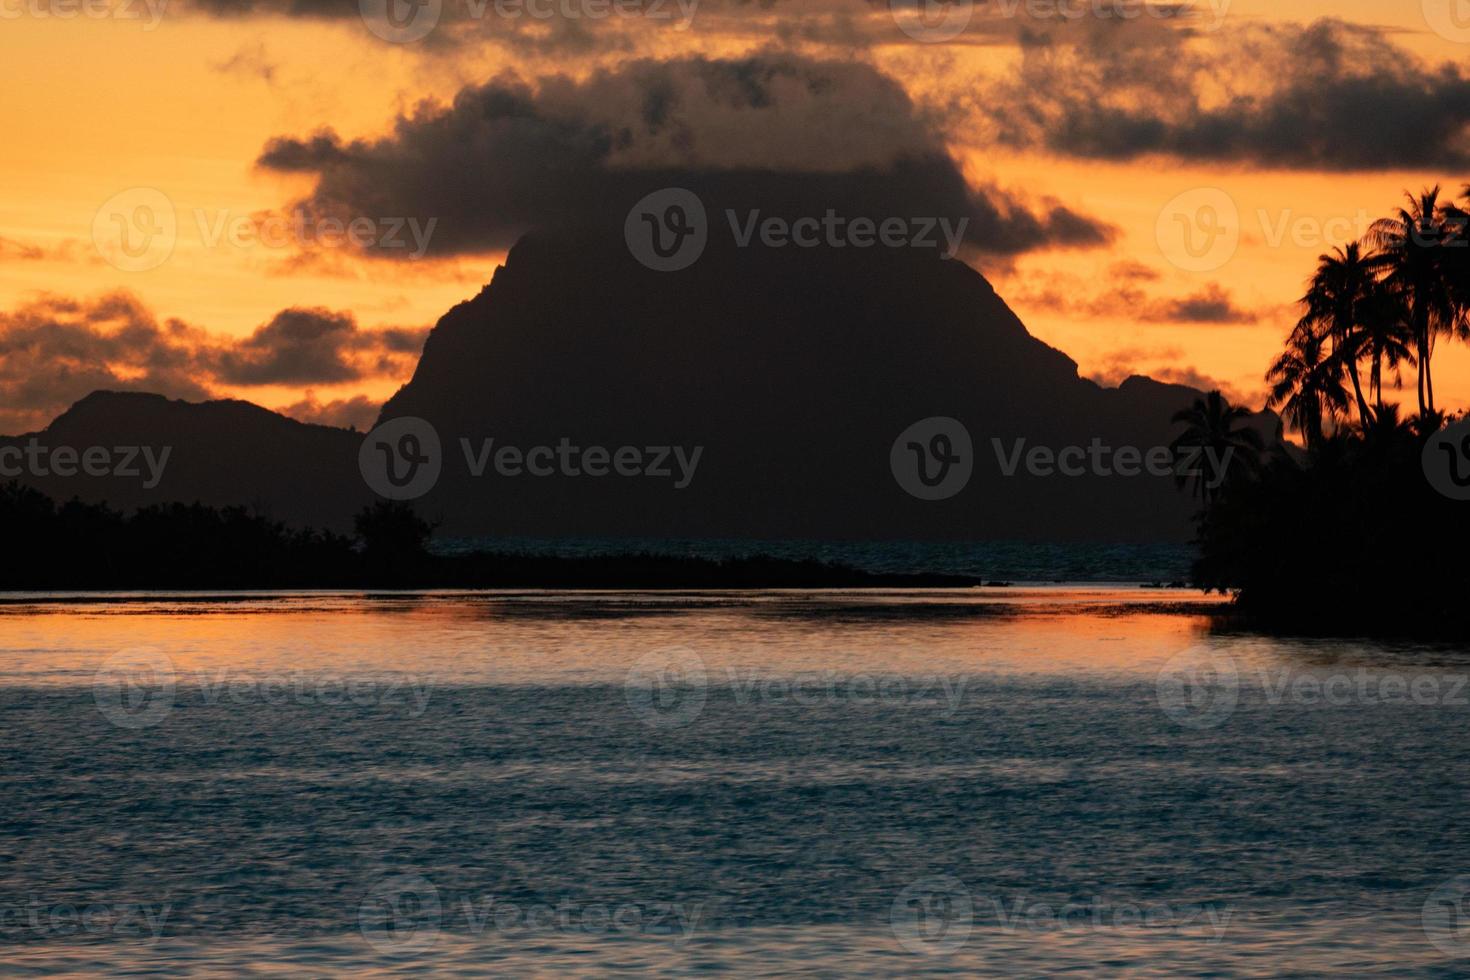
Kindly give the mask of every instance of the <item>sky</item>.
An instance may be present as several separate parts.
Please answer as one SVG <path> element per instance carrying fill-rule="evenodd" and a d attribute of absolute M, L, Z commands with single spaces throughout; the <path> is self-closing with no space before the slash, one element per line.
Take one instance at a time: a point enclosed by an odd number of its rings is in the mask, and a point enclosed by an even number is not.
<path fill-rule="evenodd" d="M 35 431 L 93 388 L 137 388 L 185 398 L 240 397 L 308 421 L 370 426 L 380 403 L 410 377 L 427 329 L 453 305 L 478 293 L 519 233 L 572 216 L 630 168 L 698 175 L 731 170 L 838 180 L 855 172 L 891 175 L 888 206 L 970 221 L 959 257 L 986 274 L 1035 336 L 1071 355 L 1082 374 L 1110 386 L 1135 373 L 1212 388 L 1259 408 L 1266 370 L 1298 315 L 1295 304 L 1321 253 L 1355 238 L 1412 192 L 1436 184 L 1460 198 L 1470 177 L 1470 3 L 1465 0 L 1205 0 L 1145 7 L 1122 0 L 967 0 L 916 7 L 894 0 L 370 0 L 0 0 L 0 356 L 0 433 Z M 1440 405 L 1470 407 L 1470 350 L 1446 343 L 1435 364 Z"/>

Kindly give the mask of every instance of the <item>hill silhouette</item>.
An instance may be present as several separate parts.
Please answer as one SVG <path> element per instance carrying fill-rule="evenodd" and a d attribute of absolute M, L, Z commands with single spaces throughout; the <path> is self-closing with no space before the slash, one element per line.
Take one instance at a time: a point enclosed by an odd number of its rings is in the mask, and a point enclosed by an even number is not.
<path fill-rule="evenodd" d="M 19 480 L 57 500 L 79 499 L 127 510 L 166 502 L 201 503 L 212 506 L 239 506 L 296 525 L 350 529 L 353 514 L 373 499 L 355 466 L 361 436 L 348 430 L 301 423 L 247 402 L 232 400 L 192 403 L 138 392 L 96 392 L 79 401 L 39 433 L 0 438 L 0 446 L 25 447 L 33 440 L 48 448 L 69 447 L 80 452 L 96 446 L 112 453 L 113 471 L 122 468 L 126 454 L 115 451 L 128 446 L 151 450 L 155 461 L 168 451 L 158 486 L 149 487 L 149 460 L 140 450 L 130 463 L 136 474 L 112 472 L 99 476 L 79 472 L 70 476 L 28 471 Z"/>

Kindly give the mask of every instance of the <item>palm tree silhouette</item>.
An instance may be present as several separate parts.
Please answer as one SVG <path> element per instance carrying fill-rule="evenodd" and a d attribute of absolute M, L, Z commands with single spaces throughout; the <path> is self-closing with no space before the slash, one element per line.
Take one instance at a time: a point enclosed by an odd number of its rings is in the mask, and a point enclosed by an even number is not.
<path fill-rule="evenodd" d="M 1219 390 L 1214 390 L 1194 402 L 1190 408 L 1179 411 L 1172 418 L 1172 422 L 1185 424 L 1185 430 L 1170 444 L 1176 460 L 1176 482 L 1181 488 L 1192 481 L 1194 493 L 1208 510 L 1212 499 L 1222 490 L 1227 477 L 1241 468 L 1250 469 L 1257 464 L 1265 445 L 1258 430 L 1243 424 L 1252 414 L 1248 409 L 1231 405 Z M 1211 451 L 1215 460 L 1228 460 L 1226 474 L 1209 474 L 1201 464 L 1201 455 Z"/>
<path fill-rule="evenodd" d="M 1418 401 L 1421 414 L 1435 412 L 1431 362 L 1435 337 L 1438 333 L 1456 331 L 1461 320 L 1450 284 L 1449 250 L 1441 247 L 1453 233 L 1446 220 L 1445 207 L 1439 202 L 1440 188 L 1436 186 L 1415 197 L 1406 192 L 1407 206 L 1399 208 L 1392 217 L 1378 220 L 1371 226 L 1367 238 L 1376 251 L 1369 263 L 1382 273 L 1382 283 L 1402 304 L 1408 319 L 1407 324 L 1416 348 L 1418 368 Z"/>
<path fill-rule="evenodd" d="M 1269 408 L 1283 407 L 1287 419 L 1301 433 L 1309 449 L 1320 444 L 1324 434 L 1324 422 L 1336 420 L 1347 413 L 1350 404 L 1344 381 L 1344 368 L 1341 359 L 1326 355 L 1323 349 L 1324 338 L 1294 332 L 1288 342 L 1287 348 L 1272 365 L 1266 377 L 1272 383 L 1267 402 Z"/>
<path fill-rule="evenodd" d="M 1308 292 L 1300 300 L 1306 311 L 1292 334 L 1292 343 L 1299 344 L 1305 339 L 1329 340 L 1331 344 L 1330 356 L 1340 362 L 1350 377 L 1361 424 L 1369 418 L 1370 412 L 1362 387 L 1358 363 L 1366 339 L 1359 327 L 1382 305 L 1379 299 L 1380 288 L 1370 265 L 1363 255 L 1360 242 L 1353 243 L 1320 256 L 1317 270 L 1309 282 Z"/>
<path fill-rule="evenodd" d="M 1392 406 L 1386 405 L 1383 396 L 1383 369 L 1385 365 L 1392 371 L 1394 388 L 1402 386 L 1401 365 L 1415 366 L 1417 362 L 1411 346 L 1414 340 L 1408 328 L 1408 318 L 1397 296 L 1377 283 L 1373 283 L 1371 294 L 1360 305 L 1360 321 L 1349 345 L 1355 352 L 1369 361 L 1369 394 L 1373 399 L 1375 415 L 1380 415 Z"/>

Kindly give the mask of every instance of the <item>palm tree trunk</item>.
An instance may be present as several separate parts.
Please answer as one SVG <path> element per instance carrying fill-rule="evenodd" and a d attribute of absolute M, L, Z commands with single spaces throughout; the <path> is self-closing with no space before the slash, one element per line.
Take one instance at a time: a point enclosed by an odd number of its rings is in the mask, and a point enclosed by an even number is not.
<path fill-rule="evenodd" d="M 1426 384 L 1429 367 L 1429 361 L 1427 353 L 1427 329 L 1416 323 L 1415 335 L 1417 351 L 1419 359 L 1417 383 L 1418 387 L 1417 391 L 1419 412 L 1421 417 L 1425 415 L 1427 407 L 1426 396 Z M 1416 321 L 1420 318 L 1416 315 Z"/>
<path fill-rule="evenodd" d="M 1372 356 L 1372 365 L 1370 377 L 1370 393 L 1375 396 L 1376 414 L 1381 417 L 1384 407 L 1382 388 L 1381 370 L 1382 352 L 1381 347 L 1375 346 Z"/>
<path fill-rule="evenodd" d="M 1426 326 L 1425 349 L 1423 368 L 1426 390 L 1426 398 L 1428 410 L 1431 415 L 1435 414 L 1435 404 L 1431 365 L 1433 340 Z"/>
<path fill-rule="evenodd" d="M 1366 425 L 1370 417 L 1370 411 L 1362 389 L 1358 364 L 1355 359 L 1350 366 L 1350 373 L 1360 415 L 1360 423 Z"/>

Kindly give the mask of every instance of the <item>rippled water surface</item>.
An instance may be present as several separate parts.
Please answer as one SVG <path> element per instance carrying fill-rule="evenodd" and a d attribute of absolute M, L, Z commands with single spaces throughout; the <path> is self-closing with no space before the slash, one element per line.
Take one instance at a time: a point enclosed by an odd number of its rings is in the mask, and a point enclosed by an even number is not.
<path fill-rule="evenodd" d="M 1271 639 L 1223 630 L 1196 593 L 1131 589 L 1040 588 L 902 593 L 254 595 L 250 596 L 9 596 L 0 613 L 0 973 L 436 973 L 474 975 L 740 972 L 744 974 L 1420 975 L 1458 976 L 1470 971 L 1469 652 L 1455 647 Z"/>

